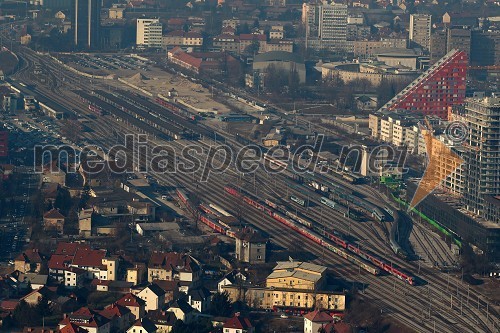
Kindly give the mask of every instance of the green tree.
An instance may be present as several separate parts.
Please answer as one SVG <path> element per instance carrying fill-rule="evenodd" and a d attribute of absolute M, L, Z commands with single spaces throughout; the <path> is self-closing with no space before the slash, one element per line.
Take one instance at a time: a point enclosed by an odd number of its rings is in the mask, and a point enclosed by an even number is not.
<path fill-rule="evenodd" d="M 229 299 L 229 295 L 226 290 L 225 292 L 221 293 L 219 292 L 213 295 L 211 303 L 210 311 L 210 315 L 211 314 L 215 316 L 221 316 L 226 317 L 230 315 L 231 313 L 231 303 Z"/>

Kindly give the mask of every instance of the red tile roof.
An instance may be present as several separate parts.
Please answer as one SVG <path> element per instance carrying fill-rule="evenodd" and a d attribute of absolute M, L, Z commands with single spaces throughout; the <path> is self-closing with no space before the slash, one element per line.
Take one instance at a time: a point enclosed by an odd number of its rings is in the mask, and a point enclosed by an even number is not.
<path fill-rule="evenodd" d="M 130 293 L 127 293 L 121 298 L 115 302 L 115 304 L 127 307 L 138 307 L 143 306 L 145 305 L 145 301 L 138 297 Z"/>
<path fill-rule="evenodd" d="M 152 282 L 157 285 L 163 290 L 167 293 L 172 292 L 178 291 L 179 286 L 179 282 L 174 280 L 175 281 L 169 280 L 156 280 L 156 279 L 152 281 Z"/>
<path fill-rule="evenodd" d="M 149 262 L 149 267 L 154 267 L 163 268 L 169 271 L 172 270 L 187 272 L 191 272 L 199 270 L 199 266 L 191 256 L 186 254 L 174 252 L 170 252 L 166 253 L 162 252 L 155 252 L 151 254 Z"/>
<path fill-rule="evenodd" d="M 54 254 L 68 255 L 72 255 L 73 256 L 79 248 L 91 249 L 90 248 L 90 246 L 86 244 L 76 243 L 63 242 L 59 242 L 57 246 L 57 248 Z"/>
<path fill-rule="evenodd" d="M 174 30 L 176 31 L 172 31 L 166 34 L 166 36 L 171 37 L 179 37 L 184 36 L 185 32 L 181 30 Z"/>
<path fill-rule="evenodd" d="M 106 250 L 96 250 L 82 249 L 78 249 L 71 264 L 83 267 L 103 267 L 102 260 L 106 254 Z"/>
<path fill-rule="evenodd" d="M 201 66 L 202 60 L 203 59 L 195 58 L 188 54 L 183 52 L 180 52 L 174 55 L 174 57 L 180 61 L 194 67 L 198 68 Z"/>
<path fill-rule="evenodd" d="M 313 322 L 321 322 L 319 323 L 328 322 L 332 322 L 333 320 L 333 318 L 327 313 L 320 310 L 316 310 L 314 311 L 309 313 L 304 316 L 304 317 Z"/>
<path fill-rule="evenodd" d="M 253 40 L 262 41 L 266 41 L 266 35 L 262 34 L 240 34 L 239 36 L 240 40 Z"/>
<path fill-rule="evenodd" d="M 43 218 L 54 219 L 63 219 L 65 218 L 64 215 L 61 214 L 58 209 L 52 208 L 54 209 L 52 209 L 44 214 L 43 217 Z"/>
<path fill-rule="evenodd" d="M 168 26 L 169 25 L 182 25 L 188 22 L 187 21 L 187 20 L 183 18 L 172 18 L 167 21 Z"/>
<path fill-rule="evenodd" d="M 86 307 L 83 307 L 72 313 L 59 324 L 62 325 L 67 325 L 73 323 L 81 327 L 100 327 L 104 325 L 110 321 L 103 316 L 96 312 Z"/>
<path fill-rule="evenodd" d="M 251 323 L 248 318 L 234 315 L 236 316 L 231 318 L 227 321 L 224 323 L 223 327 L 226 328 L 240 329 L 245 330 L 250 328 L 253 327 Z"/>
<path fill-rule="evenodd" d="M 184 35 L 184 37 L 191 38 L 200 38 L 203 36 L 200 33 L 196 32 L 186 32 Z"/>
<path fill-rule="evenodd" d="M 88 330 L 85 329 L 74 324 L 74 323 L 70 323 L 68 324 L 59 330 L 60 333 L 88 333 Z"/>
<path fill-rule="evenodd" d="M 9 311 L 14 311 L 14 310 L 17 306 L 19 304 L 19 300 L 15 299 L 10 299 L 5 300 L 2 300 L 0 303 L 0 307 L 2 310 Z"/>
<path fill-rule="evenodd" d="M 22 261 L 32 263 L 42 263 L 42 257 L 39 252 L 38 249 L 29 249 L 18 255 L 15 259 L 17 261 Z"/>
<path fill-rule="evenodd" d="M 56 254 L 52 255 L 48 263 L 48 268 L 51 269 L 57 269 L 59 270 L 67 268 L 69 264 L 71 264 L 72 259 L 73 257 L 69 255 L 65 255 Z"/>
<path fill-rule="evenodd" d="M 126 315 L 131 312 L 127 307 L 114 303 L 113 303 L 104 309 L 99 312 L 100 314 L 108 319 L 112 320 L 115 317 L 119 318 Z"/>

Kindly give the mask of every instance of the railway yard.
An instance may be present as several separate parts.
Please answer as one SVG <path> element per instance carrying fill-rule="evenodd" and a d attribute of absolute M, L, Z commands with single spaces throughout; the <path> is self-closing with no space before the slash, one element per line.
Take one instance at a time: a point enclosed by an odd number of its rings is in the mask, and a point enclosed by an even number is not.
<path fill-rule="evenodd" d="M 171 174 L 152 171 L 148 174 L 159 182 L 177 189 L 172 195 L 178 198 L 186 216 L 200 221 L 214 232 L 231 235 L 231 230 L 219 222 L 217 216 L 227 212 L 268 234 L 273 244 L 290 249 L 300 244 L 303 251 L 309 252 L 316 258 L 314 262 L 328 266 L 334 274 L 345 280 L 345 289 L 356 287 L 362 297 L 375 305 L 385 314 L 417 332 L 498 332 L 498 319 L 494 307 L 488 307 L 488 299 L 463 283 L 457 274 L 442 272 L 437 268 L 454 264 L 457 260 L 446 243 L 419 223 L 404 223 L 408 230 L 399 230 L 399 235 L 408 235 L 413 253 L 402 246 L 398 255 L 391 241 L 391 229 L 400 217 L 397 213 L 399 208 L 383 199 L 377 191 L 366 184 L 353 184 L 340 176 L 325 174 L 298 179 L 289 169 L 282 173 L 271 175 L 262 168 L 253 173 L 241 173 L 232 166 L 225 173 L 211 172 L 208 181 L 200 181 L 205 170 Z M 106 149 L 123 140 L 124 135 L 130 133 L 148 134 L 148 146 L 151 151 L 157 144 L 167 144 L 180 155 L 185 146 L 194 145 L 200 147 L 200 159 L 221 161 L 219 154 L 208 156 L 214 147 L 223 142 L 235 150 L 244 146 L 236 138 L 219 127 L 216 131 L 209 122 L 197 120 L 191 116 L 197 112 L 177 103 L 172 103 L 140 94 L 119 81 L 88 79 L 65 69 L 48 57 L 23 48 L 18 53 L 25 63 L 10 83 L 15 89 L 39 99 L 50 99 L 54 108 L 59 107 L 69 115 L 85 117 L 85 124 L 93 131 L 80 133 L 81 139 Z M 102 66 L 135 66 L 119 58 L 115 64 L 104 56 L 99 59 L 81 59 L 80 66 Z M 201 97 L 197 97 L 196 108 L 228 110 L 227 106 L 208 100 L 211 94 L 204 88 Z M 183 91 L 176 84 L 190 80 L 169 74 L 172 78 L 162 91 L 172 86 L 182 94 L 188 95 L 193 86 Z M 32 74 L 36 64 L 43 65 L 46 82 L 35 81 Z M 206 205 L 199 207 L 191 202 L 193 193 Z M 141 69 L 148 73 L 159 70 L 145 63 Z M 146 160 L 138 160 L 140 164 L 146 166 Z M 210 204 L 220 208 L 211 211 Z M 158 94 L 158 90 L 151 90 L 152 95 Z"/>

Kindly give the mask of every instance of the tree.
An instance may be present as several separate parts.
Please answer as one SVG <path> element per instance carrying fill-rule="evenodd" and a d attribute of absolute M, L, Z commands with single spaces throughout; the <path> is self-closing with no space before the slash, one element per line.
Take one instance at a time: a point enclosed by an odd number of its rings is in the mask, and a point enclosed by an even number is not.
<path fill-rule="evenodd" d="M 72 205 L 72 200 L 69 191 L 65 189 L 60 188 L 57 193 L 56 198 L 54 203 L 54 207 L 60 209 L 63 215 L 67 215 Z"/>
<path fill-rule="evenodd" d="M 241 25 L 237 27 L 237 35 L 242 34 L 246 34 L 250 33 L 250 28 L 248 24 L 246 22 Z"/>
<path fill-rule="evenodd" d="M 42 296 L 37 305 L 36 306 L 36 311 L 43 317 L 50 316 L 52 313 L 52 311 L 50 307 L 49 300 L 46 295 L 42 295 Z"/>
<path fill-rule="evenodd" d="M 288 84 L 289 88 L 289 93 L 292 98 L 295 99 L 299 92 L 300 78 L 298 73 L 297 70 L 293 69 L 289 74 L 289 80 Z"/>
<path fill-rule="evenodd" d="M 225 292 L 221 293 L 219 292 L 213 295 L 211 303 L 210 314 L 214 315 L 215 316 L 219 316 L 228 317 L 231 313 L 231 303 L 229 299 L 229 295 L 226 290 Z"/>
<path fill-rule="evenodd" d="M 244 49 L 244 53 L 248 54 L 249 55 L 253 55 L 259 52 L 260 46 L 260 45 L 259 41 L 255 40 L 254 39 L 250 45 L 249 45 Z"/>
<path fill-rule="evenodd" d="M 19 304 L 14 311 L 13 315 L 14 321 L 18 327 L 37 326 L 42 322 L 40 313 L 37 311 L 36 307 L 30 306 L 25 300 L 21 300 Z"/>

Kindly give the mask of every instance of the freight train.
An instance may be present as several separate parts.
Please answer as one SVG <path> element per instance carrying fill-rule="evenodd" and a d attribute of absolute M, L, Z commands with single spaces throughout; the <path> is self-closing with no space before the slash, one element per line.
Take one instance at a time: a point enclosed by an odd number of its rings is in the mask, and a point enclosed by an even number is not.
<path fill-rule="evenodd" d="M 361 220 L 360 216 L 351 210 L 349 208 L 339 204 L 334 201 L 329 199 L 325 197 L 321 197 L 321 203 L 333 209 L 342 214 L 343 214 L 344 217 L 348 217 L 352 219 L 357 221 Z"/>
<path fill-rule="evenodd" d="M 393 222 L 390 231 L 390 237 L 389 237 L 391 249 L 393 250 L 396 255 L 404 259 L 408 259 L 408 254 L 400 245 L 396 239 L 397 237 L 398 229 L 398 225 L 400 222 L 400 217 L 398 212 L 390 210 L 391 214 L 393 217 Z M 389 211 L 387 207 L 386 206 L 386 211 Z"/>
<path fill-rule="evenodd" d="M 384 212 L 379 208 L 363 199 L 356 196 L 348 193 L 345 188 L 341 188 L 337 185 L 332 183 L 330 186 L 320 183 L 316 181 L 312 181 L 307 184 L 318 192 L 326 196 L 330 193 L 330 198 L 337 197 L 342 199 L 360 208 L 368 214 L 380 222 L 385 221 L 386 217 Z M 321 203 L 325 204 L 324 202 Z"/>
<path fill-rule="evenodd" d="M 356 245 L 348 242 L 341 237 L 325 230 L 320 226 L 315 226 L 306 220 L 302 219 L 303 223 L 297 220 L 298 223 L 278 212 L 272 205 L 280 207 L 269 200 L 262 203 L 251 195 L 247 193 L 242 194 L 237 190 L 226 185 L 225 191 L 234 196 L 242 198 L 244 202 L 264 212 L 286 226 L 317 243 L 347 259 L 357 264 L 362 268 L 377 276 L 381 270 L 386 272 L 411 285 L 415 285 L 416 281 L 414 277 L 395 266 L 390 264 Z"/>

